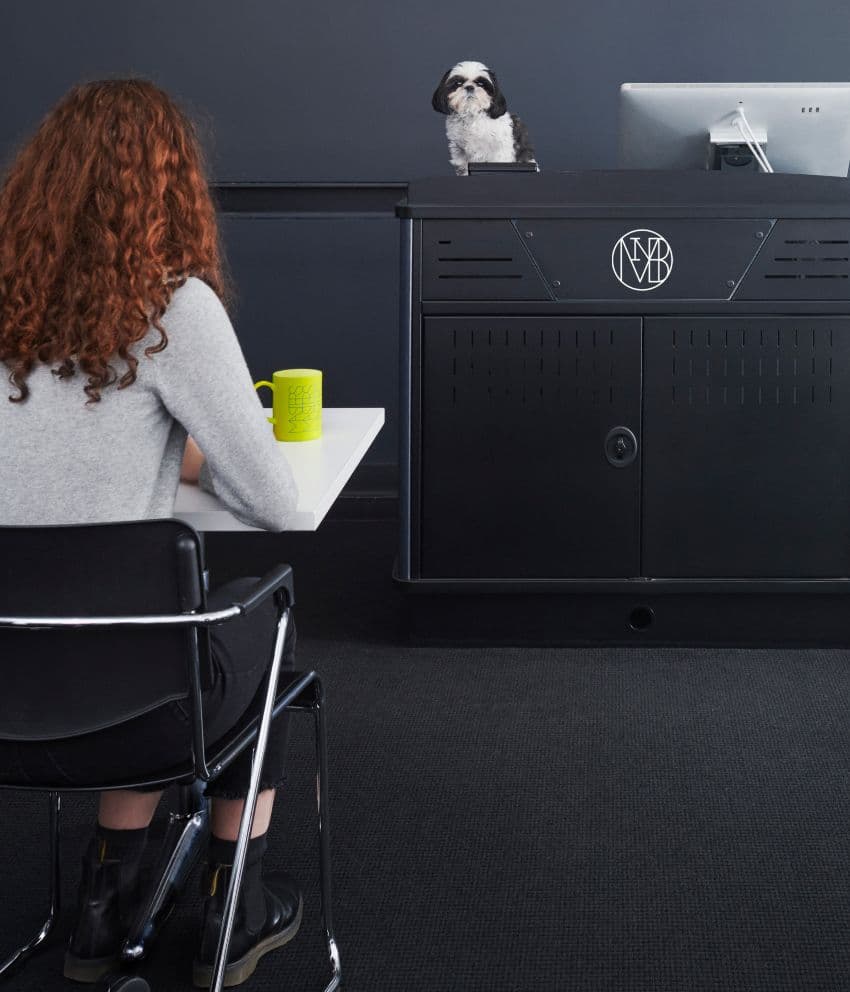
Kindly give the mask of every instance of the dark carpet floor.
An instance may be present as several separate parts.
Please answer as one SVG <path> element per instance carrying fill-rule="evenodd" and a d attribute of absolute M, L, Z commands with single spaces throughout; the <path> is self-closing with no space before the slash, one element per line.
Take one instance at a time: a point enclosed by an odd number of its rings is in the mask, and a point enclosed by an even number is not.
<path fill-rule="evenodd" d="M 323 672 L 329 695 L 335 915 L 348 992 L 531 992 L 846 992 L 850 987 L 850 779 L 850 652 L 830 650 L 439 648 L 409 646 L 401 636 L 400 605 L 390 580 L 395 531 L 392 521 L 335 521 L 315 535 L 212 539 L 210 562 L 222 580 L 245 567 L 256 572 L 280 557 L 293 561 L 299 585 L 300 664 Z M 295 720 L 288 792 L 276 812 L 269 864 L 293 871 L 305 885 L 308 906 L 301 934 L 292 945 L 266 958 L 246 990 L 322 990 L 328 976 L 319 926 L 309 720 Z M 6 794 L 0 826 L 4 887 L 0 908 L 1 954 L 36 928 L 43 906 L 43 799 Z M 63 845 L 67 860 L 64 909 L 58 939 L 10 980 L 7 987 L 44 992 L 72 987 L 59 976 L 81 850 L 92 818 L 92 800 L 69 797 Z M 146 970 L 155 990 L 187 990 L 200 895 L 194 880 Z"/>

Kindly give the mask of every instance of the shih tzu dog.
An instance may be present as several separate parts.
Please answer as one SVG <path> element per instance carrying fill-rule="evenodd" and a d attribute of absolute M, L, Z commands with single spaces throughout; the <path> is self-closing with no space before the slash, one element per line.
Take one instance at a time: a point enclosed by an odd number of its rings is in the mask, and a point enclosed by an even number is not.
<path fill-rule="evenodd" d="M 462 61 L 446 72 L 433 95 L 432 104 L 435 110 L 447 116 L 446 126 L 451 162 L 458 175 L 468 175 L 468 162 L 517 162 L 536 163 L 526 127 L 517 115 L 507 113 L 506 100 L 492 71 L 482 63 L 473 61 Z"/>

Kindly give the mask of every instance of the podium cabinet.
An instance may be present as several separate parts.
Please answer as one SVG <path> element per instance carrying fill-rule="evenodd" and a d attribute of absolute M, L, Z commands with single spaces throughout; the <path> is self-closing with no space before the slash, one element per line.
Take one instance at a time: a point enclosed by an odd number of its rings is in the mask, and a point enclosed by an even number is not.
<path fill-rule="evenodd" d="M 398 211 L 401 221 L 401 527 L 396 579 L 409 592 L 436 597 L 460 630 L 478 614 L 483 639 L 536 625 L 555 641 L 779 643 L 845 643 L 850 633 L 850 243 L 850 196 L 846 180 L 807 176 L 619 172 L 608 173 L 477 175 L 414 182 Z"/>

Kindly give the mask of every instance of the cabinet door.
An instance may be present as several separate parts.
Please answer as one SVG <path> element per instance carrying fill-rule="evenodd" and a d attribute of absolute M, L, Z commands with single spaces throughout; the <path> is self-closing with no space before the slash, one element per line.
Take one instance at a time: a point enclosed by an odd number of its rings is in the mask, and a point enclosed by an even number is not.
<path fill-rule="evenodd" d="M 654 577 L 830 577 L 850 575 L 850 317 L 774 317 L 645 319 L 644 482 L 644 572 Z"/>
<path fill-rule="evenodd" d="M 630 577 L 639 574 L 641 318 L 430 317 L 423 322 L 421 574 L 428 578 Z M 611 439 L 612 461 L 606 455 L 606 438 L 615 427 L 628 428 L 637 443 L 636 458 L 627 439 L 616 449 L 617 434 Z"/>

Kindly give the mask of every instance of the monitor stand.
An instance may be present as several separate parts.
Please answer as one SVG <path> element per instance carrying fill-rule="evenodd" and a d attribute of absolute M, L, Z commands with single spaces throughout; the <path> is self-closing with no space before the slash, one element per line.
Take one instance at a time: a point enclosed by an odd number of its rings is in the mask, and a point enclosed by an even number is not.
<path fill-rule="evenodd" d="M 712 127 L 709 133 L 709 150 L 708 169 L 724 171 L 760 171 L 759 162 L 739 129 L 726 121 Z M 755 128 L 752 132 L 752 136 L 763 152 L 767 142 L 767 132 L 762 128 Z"/>
<path fill-rule="evenodd" d="M 723 171 L 760 171 L 760 167 L 753 154 L 745 143 L 739 144 L 712 144 L 709 169 Z"/>

